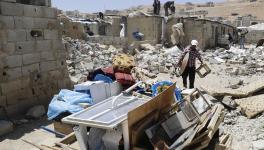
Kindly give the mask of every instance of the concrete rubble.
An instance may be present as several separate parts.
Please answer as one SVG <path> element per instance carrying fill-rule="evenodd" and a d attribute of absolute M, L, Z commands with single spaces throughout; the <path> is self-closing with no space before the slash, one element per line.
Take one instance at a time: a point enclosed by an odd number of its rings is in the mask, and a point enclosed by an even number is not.
<path fill-rule="evenodd" d="M 122 49 L 118 49 L 111 45 L 110 46 L 104 45 L 97 43 L 93 43 L 87 42 L 83 40 L 76 40 L 69 38 L 64 38 L 63 42 L 66 46 L 67 52 L 68 52 L 68 56 L 66 61 L 68 66 L 68 71 L 72 81 L 77 82 L 81 79 L 83 78 L 87 78 L 88 72 L 98 68 L 106 67 L 112 65 L 112 58 L 117 54 L 122 51 Z"/>
<path fill-rule="evenodd" d="M 1 120 L 0 121 L 0 136 L 2 136 L 13 131 L 14 130 L 13 123 L 9 121 Z"/>
<path fill-rule="evenodd" d="M 38 105 L 36 106 L 35 106 L 29 109 L 27 113 L 26 114 L 27 117 L 37 119 L 45 115 L 46 111 L 44 106 L 42 105 Z"/>
<path fill-rule="evenodd" d="M 206 56 L 209 62 L 213 64 L 219 64 L 223 63 L 227 65 L 226 71 L 231 75 L 235 75 L 233 76 L 240 75 L 245 76 L 263 73 L 264 69 L 264 62 L 263 64 L 264 56 L 264 47 L 257 47 L 259 48 L 252 47 L 248 49 L 240 49 L 236 47 L 233 46 L 228 50 L 221 48 L 217 49 L 212 52 L 207 52 Z M 227 67 L 231 65 L 232 64 L 236 64 L 240 66 L 234 67 Z"/>

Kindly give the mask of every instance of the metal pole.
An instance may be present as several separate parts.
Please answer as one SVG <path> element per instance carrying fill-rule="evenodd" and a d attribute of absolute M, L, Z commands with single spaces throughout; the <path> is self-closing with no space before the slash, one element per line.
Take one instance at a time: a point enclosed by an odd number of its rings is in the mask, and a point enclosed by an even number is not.
<path fill-rule="evenodd" d="M 73 129 L 78 142 L 81 150 L 88 150 L 88 146 L 87 142 L 88 144 L 87 128 L 84 126 L 75 126 Z"/>

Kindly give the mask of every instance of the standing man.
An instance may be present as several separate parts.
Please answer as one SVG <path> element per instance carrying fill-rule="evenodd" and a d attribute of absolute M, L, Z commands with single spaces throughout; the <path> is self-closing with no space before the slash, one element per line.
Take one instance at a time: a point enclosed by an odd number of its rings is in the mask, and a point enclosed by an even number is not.
<path fill-rule="evenodd" d="M 160 13 L 160 1 L 158 0 L 154 0 L 153 6 L 154 8 L 154 13 L 155 15 L 159 15 Z"/>
<path fill-rule="evenodd" d="M 202 64 L 203 64 L 203 61 L 200 54 L 197 45 L 198 47 L 198 41 L 196 40 L 192 40 L 191 43 L 191 45 L 186 48 L 183 53 L 179 60 L 178 66 L 180 66 L 184 63 L 183 60 L 187 53 L 188 55 L 189 53 L 189 58 L 185 69 L 182 74 L 183 82 L 184 87 L 187 88 L 187 79 L 189 75 L 189 87 L 190 89 L 194 88 L 195 77 L 196 71 L 196 59 L 197 57 Z"/>
<path fill-rule="evenodd" d="M 169 16 L 169 9 L 173 8 L 171 7 L 174 6 L 174 1 L 168 1 L 164 4 L 165 16 Z"/>

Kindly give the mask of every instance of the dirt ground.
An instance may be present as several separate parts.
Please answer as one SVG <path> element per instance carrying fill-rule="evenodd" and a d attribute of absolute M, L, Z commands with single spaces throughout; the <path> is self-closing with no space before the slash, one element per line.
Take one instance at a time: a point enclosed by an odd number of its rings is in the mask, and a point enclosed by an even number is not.
<path fill-rule="evenodd" d="M 24 139 L 31 142 L 36 144 L 41 145 L 53 146 L 55 142 L 57 142 L 61 140 L 61 138 L 57 138 L 54 134 L 46 131 L 39 127 L 44 126 L 50 129 L 53 129 L 53 125 L 52 121 L 48 121 L 46 117 L 44 117 L 38 120 L 32 120 L 27 123 L 17 126 L 13 132 L 6 135 L 2 137 L 0 137 L 0 149 L 3 150 L 39 150 L 39 149 L 21 140 Z M 78 145 L 77 143 L 73 145 L 76 149 L 76 146 L 78 149 Z"/>

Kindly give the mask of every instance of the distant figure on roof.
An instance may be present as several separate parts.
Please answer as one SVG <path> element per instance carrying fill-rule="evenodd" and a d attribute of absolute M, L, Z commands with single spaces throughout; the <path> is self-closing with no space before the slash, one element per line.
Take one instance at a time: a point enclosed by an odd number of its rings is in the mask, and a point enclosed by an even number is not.
<path fill-rule="evenodd" d="M 173 4 L 170 8 L 171 12 L 171 14 L 175 14 L 176 10 L 175 6 Z"/>
<path fill-rule="evenodd" d="M 103 20 L 104 18 L 104 14 L 101 12 L 99 12 L 99 18 Z"/>
<path fill-rule="evenodd" d="M 169 16 L 169 8 L 171 11 L 171 9 L 174 5 L 174 1 L 169 1 L 164 4 L 165 16 Z M 175 8 L 175 7 L 174 6 L 174 8 Z M 174 10 L 175 12 L 175 9 Z"/>
<path fill-rule="evenodd" d="M 153 6 L 154 8 L 154 15 L 159 15 L 160 13 L 160 8 L 161 4 L 159 0 L 154 0 Z"/>

